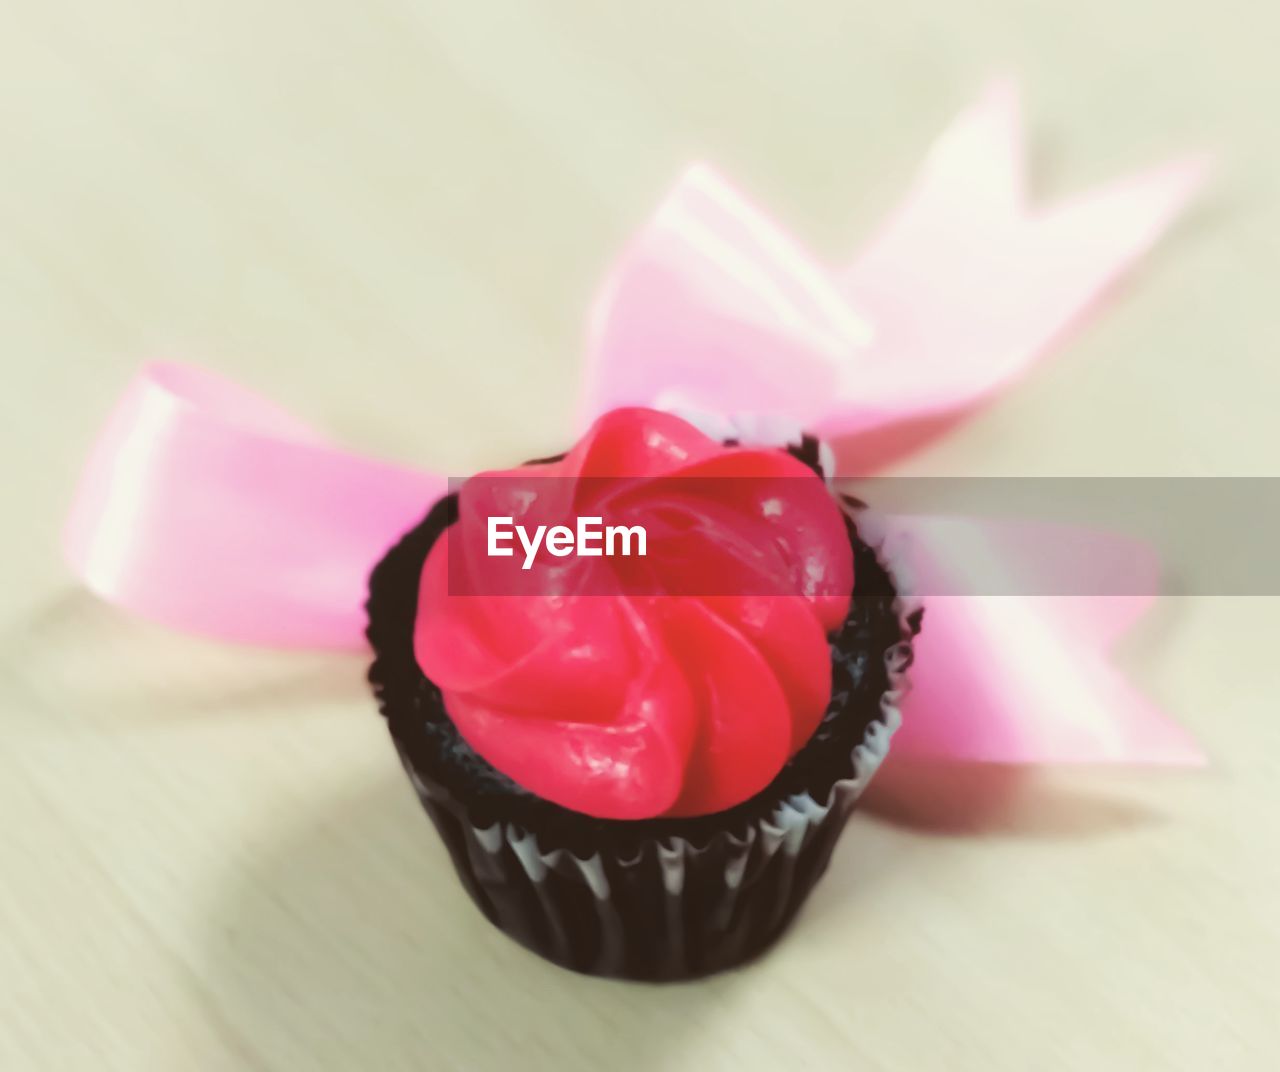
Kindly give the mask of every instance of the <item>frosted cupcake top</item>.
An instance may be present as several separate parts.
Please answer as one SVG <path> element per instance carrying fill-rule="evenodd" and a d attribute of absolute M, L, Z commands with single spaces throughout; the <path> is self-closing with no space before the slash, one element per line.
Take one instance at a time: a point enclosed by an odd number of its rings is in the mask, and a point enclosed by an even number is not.
<path fill-rule="evenodd" d="M 534 794 L 578 812 L 611 820 L 703 815 L 732 807 L 765 788 L 813 733 L 830 700 L 831 666 L 827 636 L 845 619 L 853 586 L 853 558 L 843 513 L 819 476 L 785 451 L 725 446 L 670 413 L 621 408 L 603 415 L 563 458 L 473 477 L 458 491 L 458 519 L 434 545 L 423 566 L 414 639 L 417 663 L 440 688 L 447 712 L 466 741 L 494 767 Z"/>

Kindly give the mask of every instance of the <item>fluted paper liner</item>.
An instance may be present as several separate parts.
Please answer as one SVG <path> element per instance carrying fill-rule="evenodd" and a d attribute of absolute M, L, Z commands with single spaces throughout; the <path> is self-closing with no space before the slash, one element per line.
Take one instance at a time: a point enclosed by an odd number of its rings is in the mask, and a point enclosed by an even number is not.
<path fill-rule="evenodd" d="M 823 802 L 805 793 L 786 799 L 769 818 L 749 826 L 742 834 L 726 831 L 701 846 L 682 838 L 653 839 L 632 856 L 607 858 L 599 852 L 584 859 L 565 849 L 543 850 L 536 835 L 515 824 L 472 825 L 463 809 L 418 774 L 402 750 L 402 759 L 422 803 L 446 842 L 463 883 L 489 921 L 539 954 L 566 967 L 591 974 L 658 980 L 692 977 L 734 966 L 762 950 L 784 929 L 826 867 L 838 837 L 861 794 L 889 750 L 890 739 L 900 720 L 897 705 L 899 687 L 884 694 L 880 714 L 850 758 L 851 776 L 837 781 Z M 900 647 L 889 658 L 903 660 Z"/>

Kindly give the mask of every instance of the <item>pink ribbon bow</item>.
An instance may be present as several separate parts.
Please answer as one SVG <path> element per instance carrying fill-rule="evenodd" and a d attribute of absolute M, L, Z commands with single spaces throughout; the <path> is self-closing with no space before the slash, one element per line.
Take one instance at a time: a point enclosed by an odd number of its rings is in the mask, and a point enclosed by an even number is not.
<path fill-rule="evenodd" d="M 1171 222 L 1204 179 L 1203 162 L 1185 160 L 1093 190 L 1047 212 L 1026 207 L 1014 91 L 1004 83 L 993 86 L 938 139 L 908 193 L 861 255 L 847 268 L 831 272 L 707 166 L 691 167 L 630 244 L 605 285 L 594 311 L 582 411 L 584 420 L 619 404 L 641 404 L 800 424 L 832 442 L 847 474 L 854 444 L 860 457 L 888 454 L 904 425 L 966 408 L 1014 380 Z M 68 561 L 90 589 L 131 611 L 180 629 L 258 645 L 361 647 L 369 568 L 445 489 L 439 476 L 353 455 L 257 395 L 204 371 L 175 363 L 145 366 L 118 404 L 88 460 L 65 532 Z M 1107 649 L 1155 597 L 1155 562 L 1145 550 L 1102 533 L 1073 533 L 1101 573 L 1122 559 L 1134 596 L 943 595 L 929 599 L 895 751 L 931 758 L 1005 762 L 1198 762 L 1202 755 L 1187 734 L 1144 700 L 1107 661 Z M 1043 558 L 1044 530 L 958 519 L 912 517 L 887 520 L 893 558 L 922 593 L 951 591 L 975 553 L 1017 565 Z"/>

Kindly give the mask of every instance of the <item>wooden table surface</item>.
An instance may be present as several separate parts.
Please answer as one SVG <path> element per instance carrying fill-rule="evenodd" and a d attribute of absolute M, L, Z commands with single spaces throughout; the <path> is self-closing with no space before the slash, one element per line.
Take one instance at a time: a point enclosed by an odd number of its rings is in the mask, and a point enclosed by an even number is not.
<path fill-rule="evenodd" d="M 604 266 L 687 158 L 711 158 L 767 202 L 825 257 L 844 257 L 893 198 L 929 140 L 995 68 L 1022 74 L 1040 192 L 1057 193 L 1191 145 L 1218 148 L 1226 166 L 1219 184 L 1102 315 L 1014 393 L 899 467 L 911 473 L 1271 475 L 1278 471 L 1280 179 L 1278 17 L 1255 3 L 936 3 L 467 3 L 208 0 L 0 1 L 0 401 L 6 510 L 0 547 L 0 1070 L 805 1069 L 1265 1069 L 1280 1053 L 1278 599 L 1171 598 L 1121 648 L 1131 676 L 1203 741 L 1213 763 L 1202 773 L 885 771 L 792 934 L 760 963 L 704 983 L 654 988 L 583 979 L 541 963 L 489 928 L 462 894 L 373 714 L 361 656 L 238 650 L 137 623 L 79 591 L 58 558 L 56 534 L 90 438 L 138 361 L 157 354 L 202 361 L 259 389 L 366 450 L 455 472 L 554 450 L 568 435 L 585 308 Z"/>

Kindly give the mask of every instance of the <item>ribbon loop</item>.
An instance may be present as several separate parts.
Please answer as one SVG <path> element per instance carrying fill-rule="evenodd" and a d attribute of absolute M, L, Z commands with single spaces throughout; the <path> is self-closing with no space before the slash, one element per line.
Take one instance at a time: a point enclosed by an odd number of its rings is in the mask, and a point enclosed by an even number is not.
<path fill-rule="evenodd" d="M 67 560 L 91 590 L 130 611 L 175 628 L 239 642 L 298 647 L 359 647 L 363 645 L 365 583 L 369 570 L 396 537 L 410 527 L 445 489 L 442 478 L 360 457 L 326 443 L 318 433 L 263 398 L 206 371 L 178 364 L 154 363 L 141 370 L 109 417 L 84 471 L 64 533 Z"/>

